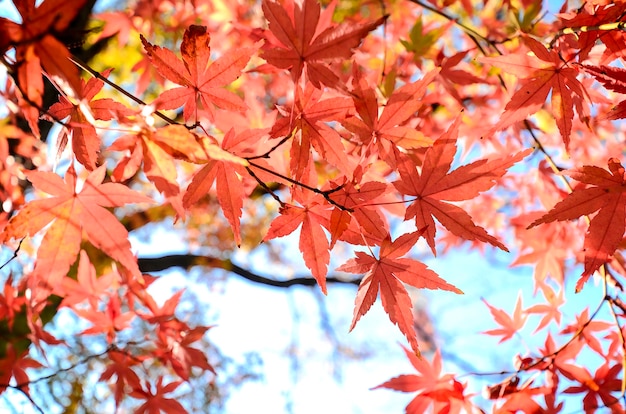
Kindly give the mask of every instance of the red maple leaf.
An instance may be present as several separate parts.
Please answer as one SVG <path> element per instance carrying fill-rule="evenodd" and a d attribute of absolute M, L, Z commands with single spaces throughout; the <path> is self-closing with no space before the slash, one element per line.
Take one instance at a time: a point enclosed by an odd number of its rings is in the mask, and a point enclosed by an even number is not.
<path fill-rule="evenodd" d="M 322 13 L 318 0 L 306 0 L 299 2 L 288 0 L 281 3 L 270 0 L 264 0 L 262 5 L 265 16 L 269 23 L 269 29 L 274 36 L 282 45 L 273 47 L 269 45 L 264 49 L 262 57 L 270 64 L 282 69 L 290 69 L 294 83 L 299 80 L 305 70 L 308 80 L 319 89 L 321 83 L 331 87 L 339 87 L 339 77 L 326 64 L 331 61 L 349 58 L 354 48 L 358 46 L 364 37 L 384 21 L 384 16 L 372 22 L 357 24 L 344 23 L 339 25 L 332 24 L 332 18 L 335 2 Z"/>
<path fill-rule="evenodd" d="M 590 320 L 588 307 L 578 315 L 576 315 L 576 321 L 564 328 L 560 333 L 563 334 L 569 334 L 578 335 L 579 340 L 585 343 L 593 350 L 597 353 L 602 356 L 606 355 L 599 340 L 593 332 L 599 332 L 613 328 L 613 324 L 605 321 L 595 320 Z"/>
<path fill-rule="evenodd" d="M 176 399 L 165 397 L 165 394 L 171 393 L 178 388 L 182 381 L 173 382 L 163 385 L 163 377 L 159 377 L 156 383 L 154 392 L 151 386 L 146 380 L 145 387 L 136 387 L 129 395 L 135 398 L 146 400 L 142 405 L 135 410 L 135 414 L 160 414 L 163 412 L 167 414 L 186 414 L 187 412 L 181 404 Z"/>
<path fill-rule="evenodd" d="M 546 326 L 553 320 L 560 325 L 562 313 L 558 308 L 565 303 L 564 294 L 564 289 L 559 290 L 558 296 L 549 285 L 544 282 L 540 282 L 539 285 L 547 303 L 538 303 L 526 309 L 526 314 L 543 314 L 543 317 L 535 330 L 535 334 L 537 332 Z"/>
<path fill-rule="evenodd" d="M 504 342 L 513 337 L 525 325 L 527 318 L 522 307 L 522 301 L 521 296 L 518 296 L 512 319 L 504 310 L 496 308 L 491 305 L 485 300 L 483 298 L 483 301 L 489 308 L 494 319 L 502 328 L 485 331 L 484 334 L 492 335 L 494 336 L 503 335 L 499 342 L 500 343 Z"/>
<path fill-rule="evenodd" d="M 626 69 L 612 66 L 602 65 L 595 66 L 589 65 L 581 65 L 582 69 L 596 78 L 605 88 L 622 94 L 626 94 Z"/>
<path fill-rule="evenodd" d="M 322 227 L 328 227 L 328 207 L 318 203 L 314 198 L 304 207 L 286 204 L 280 208 L 280 215 L 273 220 L 267 233 L 263 240 L 265 241 L 289 235 L 301 226 L 299 248 L 303 255 L 305 264 L 311 271 L 323 293 L 327 294 L 326 283 L 327 266 L 330 260 L 329 241 Z"/>
<path fill-rule="evenodd" d="M 190 376 L 192 367 L 195 366 L 215 373 L 214 369 L 209 363 L 205 354 L 202 350 L 196 348 L 191 346 L 194 342 L 198 342 L 209 328 L 201 326 L 192 329 L 186 324 L 178 320 L 169 320 L 164 322 L 159 323 L 156 330 L 157 338 L 157 348 L 154 353 L 154 356 L 164 363 L 169 363 L 174 371 L 183 379 L 188 381 Z"/>
<path fill-rule="evenodd" d="M 587 3 L 581 8 L 564 13 L 559 13 L 559 18 L 561 27 L 566 28 L 589 27 L 597 27 L 606 24 L 611 25 L 624 21 L 623 9 L 619 7 L 613 7 L 615 3 L 609 2 L 599 2 L 595 3 Z M 625 38 L 624 33 L 620 30 L 585 30 L 575 34 L 575 43 L 581 51 L 578 54 L 578 60 L 581 61 L 587 60 L 592 49 L 597 46 L 599 42 L 604 43 L 605 48 L 600 59 L 600 63 L 607 63 L 619 58 L 624 58 L 626 53 L 623 46 Z"/>
<path fill-rule="evenodd" d="M 540 212 L 531 212 L 515 218 L 511 222 L 515 225 L 516 235 L 519 244 L 523 247 L 511 266 L 530 265 L 534 267 L 535 293 L 538 287 L 545 285 L 545 281 L 548 276 L 559 283 L 563 283 L 564 279 L 565 260 L 570 252 L 570 233 L 564 225 L 556 223 L 529 230 L 526 228 L 528 224 L 541 216 Z"/>
<path fill-rule="evenodd" d="M 223 138 L 220 147 L 213 144 L 205 144 L 204 147 L 210 149 L 205 165 L 196 172 L 183 197 L 183 205 L 187 209 L 202 197 L 207 194 L 215 182 L 219 203 L 226 218 L 231 226 L 237 246 L 241 244 L 240 220 L 242 215 L 243 201 L 246 196 L 244 191 L 243 178 L 248 175 L 244 167 L 248 165 L 247 161 L 236 154 L 247 155 L 248 147 L 241 144 L 251 139 L 259 138 L 259 132 L 250 131 L 236 135 L 234 129 L 230 129 Z"/>
<path fill-rule="evenodd" d="M 516 122 L 523 120 L 528 116 L 538 111 L 544 104 L 551 91 L 552 112 L 566 147 L 569 143 L 575 104 L 580 108 L 586 108 L 585 104 L 586 90 L 577 78 L 578 71 L 563 61 L 557 50 L 549 50 L 539 42 L 526 36 L 523 41 L 535 55 L 519 54 L 511 54 L 500 57 L 486 57 L 479 60 L 504 68 L 506 72 L 517 76 L 523 80 L 522 86 L 511 98 L 498 122 L 493 128 L 491 133 L 504 129 Z"/>
<path fill-rule="evenodd" d="M 184 33 L 181 47 L 182 61 L 171 50 L 152 45 L 141 35 L 141 39 L 145 49 L 159 73 L 169 80 L 181 86 L 161 93 L 155 104 L 160 109 L 175 109 L 184 105 L 183 115 L 186 122 L 193 117 L 198 120 L 197 104 L 198 100 L 208 113 L 210 121 L 214 118 L 212 105 L 231 111 L 245 111 L 247 107 L 239 97 L 223 87 L 237 79 L 258 47 L 245 47 L 235 48 L 225 53 L 218 59 L 207 67 L 211 53 L 209 45 L 210 37 L 205 26 L 191 25 Z"/>
<path fill-rule="evenodd" d="M 456 380 L 452 374 L 442 374 L 442 363 L 439 349 L 435 353 L 431 363 L 424 358 L 419 358 L 407 349 L 403 348 L 413 367 L 417 370 L 419 374 L 400 375 L 373 388 L 373 389 L 386 388 L 404 392 L 417 392 L 416 396 L 406 407 L 405 414 L 421 414 L 429 411 L 429 407 L 433 405 L 433 413 L 441 414 L 446 413 L 474 412 L 472 405 L 465 397 L 465 385 Z"/>
<path fill-rule="evenodd" d="M 625 220 L 626 198 L 626 181 L 624 177 L 624 168 L 617 158 L 609 158 L 608 163 L 609 171 L 596 166 L 584 166 L 578 169 L 566 171 L 565 174 L 582 183 L 590 185 L 589 187 L 576 189 L 563 200 L 556 204 L 548 213 L 531 223 L 529 228 L 545 223 L 575 219 L 599 211 L 589 222 L 589 228 L 584 241 L 584 270 L 576 285 L 576 292 L 580 291 L 585 283 L 593 273 L 609 260 L 609 256 L 613 254 L 622 240 L 626 226 Z"/>
<path fill-rule="evenodd" d="M 123 311 L 121 302 L 117 292 L 107 294 L 108 298 L 104 312 L 97 308 L 81 309 L 74 309 L 74 312 L 79 316 L 91 322 L 93 326 L 82 331 L 80 335 L 89 335 L 106 334 L 108 344 L 112 344 L 118 332 L 130 327 L 132 320 L 136 317 L 136 313 L 128 310 Z"/>
<path fill-rule="evenodd" d="M 142 313 L 138 312 L 138 315 L 143 319 L 150 323 L 158 323 L 167 321 L 173 319 L 175 311 L 184 292 L 184 289 L 179 291 L 164 302 L 163 306 L 159 306 L 150 295 L 145 295 L 142 297 L 144 305 L 146 305 L 150 311 L 150 313 Z"/>
<path fill-rule="evenodd" d="M 127 231 L 115 216 L 105 208 L 137 202 L 152 202 L 153 200 L 136 192 L 121 184 L 113 183 L 103 183 L 107 169 L 103 166 L 91 172 L 85 181 L 80 192 L 76 190 L 77 176 L 72 165 L 65 174 L 64 180 L 56 174 L 50 172 L 30 171 L 25 174 L 35 187 L 54 196 L 49 198 L 31 201 L 11 220 L 0 237 L 1 241 L 33 235 L 52 222 L 45 235 L 38 250 L 34 274 L 51 287 L 58 285 L 66 274 L 79 253 L 83 232 L 91 243 L 132 272 L 134 276 L 141 277 L 136 260 L 131 251 Z"/>
<path fill-rule="evenodd" d="M 423 104 L 421 100 L 426 91 L 427 86 L 437 77 L 439 70 L 434 70 L 425 74 L 420 80 L 404 85 L 392 93 L 379 116 L 379 107 L 374 90 L 355 66 L 354 72 L 352 97 L 359 117 L 350 117 L 341 123 L 356 136 L 366 148 L 365 155 L 378 151 L 381 158 L 391 165 L 395 165 L 395 153 L 392 149 L 396 146 L 406 149 L 424 147 L 432 144 L 432 140 L 414 127 L 404 125 Z"/>
<path fill-rule="evenodd" d="M 555 343 L 550 332 L 548 332 L 546 339 L 544 343 L 544 348 L 540 350 L 540 354 L 542 355 L 537 362 L 533 363 L 533 369 L 544 371 L 550 371 L 556 377 L 557 370 L 567 376 L 572 375 L 567 373 L 568 368 L 570 365 L 568 362 L 576 359 L 586 343 L 583 341 L 578 340 L 568 342 L 567 346 L 563 348 Z"/>
<path fill-rule="evenodd" d="M 89 118 L 100 120 L 120 119 L 131 112 L 127 107 L 109 98 L 92 100 L 105 84 L 101 79 L 92 78 L 86 83 L 81 79 L 82 104 L 72 103 L 69 99 L 61 95 L 58 103 L 53 104 L 47 111 L 47 115 L 43 118 L 50 120 L 62 120 L 69 116 L 70 129 L 65 128 L 60 132 L 57 144 L 59 154 L 63 151 L 70 137 L 72 141 L 72 149 L 78 162 L 90 170 L 94 170 L 98 163 L 98 154 L 100 150 L 101 140 Z M 112 70 L 106 70 L 101 74 L 106 78 Z M 90 114 L 84 114 L 87 110 Z M 83 103 L 87 103 L 88 108 Z"/>
<path fill-rule="evenodd" d="M 618 363 L 612 366 L 607 361 L 596 371 L 593 377 L 587 369 L 579 366 L 569 365 L 569 370 L 563 374 L 571 380 L 579 383 L 580 385 L 571 386 L 562 391 L 567 394 L 582 393 L 586 394 L 583 400 L 583 407 L 586 414 L 594 413 L 598 407 L 605 406 L 614 414 L 623 414 L 626 412 L 623 407 L 620 400 L 611 393 L 615 392 L 619 392 L 622 386 L 622 380 L 618 378 L 622 370 L 622 364 Z"/>
<path fill-rule="evenodd" d="M 510 390 L 510 394 L 507 394 L 505 403 L 500 407 L 494 409 L 493 414 L 506 414 L 522 412 L 525 413 L 548 413 L 532 398 L 541 395 L 546 395 L 549 391 L 544 387 L 531 387 L 526 384 L 517 389 L 517 388 Z"/>
<path fill-rule="evenodd" d="M 468 85 L 478 83 L 480 84 L 488 81 L 478 77 L 465 70 L 457 68 L 457 67 L 467 55 L 469 51 L 465 51 L 457 53 L 449 57 L 446 56 L 442 48 L 438 53 L 435 62 L 436 65 L 442 67 L 438 77 L 448 93 L 460 102 L 462 102 L 464 98 L 459 93 L 459 89 L 457 85 Z"/>
<path fill-rule="evenodd" d="M 352 273 L 365 273 L 358 290 L 353 319 L 350 329 L 354 328 L 360 317 L 366 314 L 376 300 L 379 292 L 381 297 L 382 305 L 392 322 L 397 324 L 402 333 L 406 336 L 414 352 L 419 354 L 416 332 L 413 327 L 413 318 L 411 300 L 402 282 L 417 288 L 437 289 L 446 290 L 461 294 L 459 289 L 442 279 L 424 264 L 416 260 L 401 257 L 409 251 L 417 242 L 423 232 L 413 232 L 401 236 L 392 242 L 389 235 L 382 241 L 378 257 L 362 252 L 356 252 L 356 258 L 350 260 L 336 270 Z"/>
<path fill-rule="evenodd" d="M 7 324 L 10 330 L 12 330 L 16 315 L 17 315 L 22 311 L 22 307 L 27 303 L 26 298 L 22 293 L 22 289 L 16 289 L 13 285 L 13 278 L 10 274 L 4 285 L 3 293 L 0 296 L 0 320 L 6 321 Z"/>
<path fill-rule="evenodd" d="M 378 245 L 388 234 L 388 225 L 380 209 L 374 201 L 383 194 L 388 187 L 385 183 L 372 181 L 361 184 L 357 184 L 353 182 L 346 182 L 341 185 L 331 182 L 334 188 L 328 197 L 344 208 L 334 207 L 330 217 L 329 231 L 331 236 L 331 249 L 338 240 L 347 240 L 343 236 L 351 225 L 357 229 L 354 233 L 361 237 L 348 239 L 353 244 L 363 244 L 364 239 Z"/>
<path fill-rule="evenodd" d="M 582 65 L 583 70 L 596 78 L 605 88 L 622 94 L 626 94 L 626 69 L 610 66 L 602 65 L 596 66 L 586 65 Z M 606 114 L 602 117 L 610 120 L 626 118 L 626 101 L 621 101 Z"/>
<path fill-rule="evenodd" d="M 92 308 L 97 308 L 97 304 L 105 292 L 110 289 L 116 290 L 119 286 L 119 274 L 113 271 L 99 277 L 96 276 L 96 271 L 85 251 L 81 249 L 76 278 L 64 277 L 61 284 L 54 286 L 53 293 L 64 298 L 59 307 L 74 307 L 78 304 L 88 300 Z"/>
<path fill-rule="evenodd" d="M 114 374 L 116 378 L 114 390 L 116 405 L 118 407 L 124 396 L 125 390 L 127 385 L 134 389 L 141 389 L 140 379 L 132 367 L 136 365 L 141 361 L 142 357 L 128 355 L 127 353 L 116 350 L 111 350 L 106 354 L 112 363 L 109 363 L 99 379 L 101 381 L 110 379 Z"/>
<path fill-rule="evenodd" d="M 28 100 L 36 105 L 41 107 L 44 88 L 42 73 L 42 68 L 48 75 L 62 90 L 76 98 L 80 98 L 81 85 L 77 67 L 70 60 L 70 54 L 66 46 L 54 36 L 63 32 L 81 9 L 86 0 L 79 0 L 70 2 L 62 0 L 46 0 L 36 6 L 35 0 L 17 0 L 13 2 L 22 18 L 19 24 L 0 16 L 0 55 L 4 55 L 10 47 L 15 47 L 15 68 L 17 72 L 17 82 L 20 89 Z"/>
<path fill-rule="evenodd" d="M 134 10 L 130 9 L 127 9 L 123 11 L 110 11 L 97 13 L 94 17 L 104 23 L 102 30 L 99 34 L 98 40 L 105 39 L 113 36 L 117 36 L 117 43 L 119 48 L 122 48 L 123 46 L 128 44 L 131 32 L 131 30 L 137 31 L 136 23 L 133 19 Z"/>
<path fill-rule="evenodd" d="M 28 350 L 21 351 L 18 353 L 12 343 L 8 342 L 6 346 L 3 357 L 0 360 L 0 393 L 4 392 L 13 378 L 21 390 L 27 395 L 29 395 L 29 378 L 26 369 L 31 368 L 39 368 L 43 366 L 40 363 L 28 357 Z"/>
<path fill-rule="evenodd" d="M 170 125 L 160 128 L 154 128 L 146 124 L 137 134 L 123 136 L 117 139 L 108 149 L 115 151 L 126 151 L 127 155 L 120 161 L 112 173 L 112 177 L 115 181 L 122 182 L 133 176 L 139 169 L 143 160 L 143 171 L 147 177 L 155 186 L 173 205 L 180 216 L 185 215 L 179 198 L 180 190 L 177 179 L 178 175 L 175 159 L 181 159 L 196 163 L 206 163 L 215 160 L 227 160 L 245 164 L 245 161 L 223 150 L 213 142 L 213 138 L 201 138 L 182 125 Z"/>
<path fill-rule="evenodd" d="M 315 149 L 318 154 L 345 173 L 351 170 L 341 138 L 335 128 L 331 128 L 327 123 L 341 121 L 353 107 L 351 100 L 343 97 L 335 97 L 321 100 L 323 92 L 316 88 L 310 82 L 305 85 L 304 91 L 296 84 L 294 108 L 289 111 L 283 108 L 279 108 L 284 116 L 276 121 L 270 133 L 273 138 L 282 138 L 292 135 L 292 145 L 290 151 L 290 169 L 296 179 L 301 178 L 309 164 L 309 160 L 311 156 L 311 148 Z"/>
<path fill-rule="evenodd" d="M 626 118 L 626 101 L 621 101 L 615 106 L 607 113 L 604 116 L 605 119 L 610 120 L 614 120 Z"/>
<path fill-rule="evenodd" d="M 469 240 L 477 240 L 489 243 L 503 250 L 508 251 L 504 245 L 494 237 L 488 234 L 485 229 L 475 224 L 469 214 L 459 207 L 450 203 L 470 199 L 494 186 L 497 180 L 505 174 L 507 169 L 531 152 L 531 148 L 506 158 L 492 160 L 482 159 L 448 172 L 457 150 L 456 141 L 461 118 L 459 116 L 454 124 L 426 151 L 421 173 L 417 171 L 414 162 L 406 158 L 397 167 L 402 179 L 393 183 L 400 193 L 415 197 L 407 208 L 405 219 L 415 218 L 417 229 L 425 229 L 425 237 L 433 253 L 436 254 L 435 243 L 436 226 L 433 217 L 437 219 L 443 226 L 456 236 Z"/>

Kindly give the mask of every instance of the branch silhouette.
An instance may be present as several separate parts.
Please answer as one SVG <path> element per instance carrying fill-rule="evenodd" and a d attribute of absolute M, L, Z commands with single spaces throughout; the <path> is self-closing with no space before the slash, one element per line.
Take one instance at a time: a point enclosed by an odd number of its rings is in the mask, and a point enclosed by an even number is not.
<path fill-rule="evenodd" d="M 225 259 L 209 256 L 190 254 L 174 254 L 155 257 L 142 257 L 138 259 L 139 269 L 145 273 L 157 272 L 177 267 L 187 270 L 193 267 L 200 266 L 221 269 L 237 275 L 251 282 L 272 287 L 285 288 L 289 288 L 295 286 L 314 286 L 318 284 L 312 276 L 302 276 L 281 280 L 263 276 L 242 267 L 234 263 L 229 259 Z M 353 279 L 347 279 L 337 276 L 329 276 L 326 280 L 327 283 L 336 284 L 345 284 L 358 286 L 361 282 L 361 278 Z"/>

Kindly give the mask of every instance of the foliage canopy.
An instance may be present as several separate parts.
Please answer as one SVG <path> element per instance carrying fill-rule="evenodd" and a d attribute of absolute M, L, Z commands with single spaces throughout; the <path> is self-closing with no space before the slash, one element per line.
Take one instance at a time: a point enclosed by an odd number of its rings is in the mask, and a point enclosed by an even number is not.
<path fill-rule="evenodd" d="M 43 413 L 31 385 L 85 365 L 96 374 L 112 405 L 142 413 L 181 413 L 193 409 L 175 396 L 181 385 L 203 375 L 213 381 L 217 371 L 208 359 L 205 334 L 211 327 L 190 322 L 177 313 L 183 290 L 163 300 L 151 288 L 160 269 L 201 266 L 219 268 L 252 281 L 280 287 L 317 284 L 324 294 L 330 283 L 358 283 L 351 330 L 377 300 L 406 339 L 406 354 L 417 373 L 395 377 L 378 386 L 416 394 L 405 412 L 557 413 L 563 411 L 565 394 L 573 396 L 586 414 L 601 409 L 623 414 L 626 401 L 626 306 L 623 300 L 626 199 L 622 118 L 626 118 L 626 32 L 626 1 L 588 0 L 575 7 L 565 2 L 557 15 L 547 13 L 540 0 L 495 1 L 385 0 L 381 1 L 319 0 L 137 0 L 122 10 L 94 11 L 95 0 L 12 0 L 17 14 L 0 17 L 0 53 L 7 76 L 0 93 L 4 106 L 0 123 L 0 241 L 8 259 L 2 266 L 4 287 L 0 296 L 0 393 L 21 393 Z M 421 356 L 413 305 L 406 286 L 462 294 L 463 286 L 454 286 L 415 257 L 416 248 L 436 256 L 466 243 L 473 249 L 510 251 L 511 264 L 534 266 L 532 285 L 546 300 L 525 309 L 520 298 L 513 309 L 500 309 L 485 302 L 497 327 L 484 332 L 506 342 L 519 335 L 534 314 L 542 317 L 534 333 L 545 338 L 545 348 L 521 351 L 506 379 L 494 381 L 481 401 L 468 390 L 468 378 L 443 372 L 440 351 Z M 293 263 L 278 239 L 295 240 L 310 277 L 266 278 L 230 259 L 235 251 L 264 252 L 268 261 Z M 189 253 L 149 258 L 132 246 L 130 237 L 156 224 L 184 234 Z M 603 298 L 567 321 L 559 308 L 570 294 L 601 289 Z M 53 369 L 48 357 L 66 346 L 81 356 L 70 368 Z M 52 326 L 69 314 L 78 328 L 67 335 Z M 599 364 L 580 362 L 581 352 L 597 353 Z M 72 391 L 67 408 L 82 401 L 81 393 Z M 101 342 L 100 352 L 88 352 L 85 343 Z M 331 257 L 343 258 L 343 264 L 331 269 Z M 613 318 L 601 321 L 601 309 Z"/>

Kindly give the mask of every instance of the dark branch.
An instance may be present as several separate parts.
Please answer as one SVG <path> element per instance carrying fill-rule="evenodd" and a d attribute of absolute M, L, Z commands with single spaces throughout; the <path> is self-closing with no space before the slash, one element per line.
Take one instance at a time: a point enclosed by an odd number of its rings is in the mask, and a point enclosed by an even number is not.
<path fill-rule="evenodd" d="M 17 248 L 14 251 L 12 257 L 7 260 L 6 262 L 1 265 L 0 266 L 0 270 L 6 266 L 13 260 L 18 257 L 18 251 L 19 253 L 23 240 L 24 242 L 25 237 L 19 241 Z"/>
<path fill-rule="evenodd" d="M 174 267 L 179 267 L 187 270 L 196 266 L 203 266 L 221 269 L 231 272 L 249 281 L 256 283 L 274 287 L 287 288 L 294 286 L 315 286 L 317 283 L 313 277 L 304 276 L 292 278 L 284 280 L 278 280 L 258 275 L 233 263 L 232 260 L 191 254 L 177 254 L 148 258 L 146 257 L 138 259 L 139 268 L 142 272 L 147 273 L 162 271 Z M 361 278 L 348 280 L 337 277 L 327 277 L 326 281 L 327 283 L 360 285 Z"/>

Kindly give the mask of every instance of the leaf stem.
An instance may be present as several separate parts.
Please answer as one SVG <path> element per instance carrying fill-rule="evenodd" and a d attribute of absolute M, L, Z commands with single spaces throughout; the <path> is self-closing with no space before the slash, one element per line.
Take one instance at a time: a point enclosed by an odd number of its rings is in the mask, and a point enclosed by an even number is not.
<path fill-rule="evenodd" d="M 260 179 L 250 168 L 250 167 L 247 166 L 245 167 L 247 171 L 267 193 L 268 193 L 283 207 L 285 203 L 279 198 L 277 194 L 275 194 L 273 190 L 269 188 L 267 184 Z"/>
<path fill-rule="evenodd" d="M 279 147 L 290 139 L 294 135 L 288 135 L 283 138 L 275 145 L 263 154 L 249 157 L 245 157 L 245 159 L 249 161 L 252 160 L 256 159 L 269 158 L 269 155 Z"/>
<path fill-rule="evenodd" d="M 342 205 L 338 203 L 331 198 L 329 194 L 335 190 L 328 191 L 324 191 L 319 189 L 300 182 L 296 180 L 253 162 L 247 159 L 250 165 L 254 167 L 269 173 L 292 184 L 296 185 L 312 192 L 320 195 L 326 199 L 329 203 L 335 206 L 344 211 L 352 212 L 353 210 Z"/>

